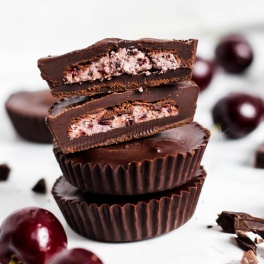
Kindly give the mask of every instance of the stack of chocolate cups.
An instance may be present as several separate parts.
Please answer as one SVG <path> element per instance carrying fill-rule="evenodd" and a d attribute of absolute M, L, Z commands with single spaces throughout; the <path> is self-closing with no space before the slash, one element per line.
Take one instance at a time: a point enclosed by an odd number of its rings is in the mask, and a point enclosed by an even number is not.
<path fill-rule="evenodd" d="M 194 82 L 190 81 L 196 52 L 197 40 L 168 40 L 144 39 L 133 41 L 114 39 L 104 39 L 87 48 L 59 56 L 43 58 L 37 62 L 42 76 L 48 83 L 53 95 L 64 98 L 52 106 L 46 122 L 54 138 L 53 150 L 63 174 L 54 185 L 52 193 L 66 220 L 73 230 L 85 237 L 99 241 L 116 242 L 134 241 L 155 237 L 178 228 L 189 220 L 194 213 L 206 175 L 205 171 L 200 163 L 210 136 L 209 131 L 193 121 L 199 89 Z"/>

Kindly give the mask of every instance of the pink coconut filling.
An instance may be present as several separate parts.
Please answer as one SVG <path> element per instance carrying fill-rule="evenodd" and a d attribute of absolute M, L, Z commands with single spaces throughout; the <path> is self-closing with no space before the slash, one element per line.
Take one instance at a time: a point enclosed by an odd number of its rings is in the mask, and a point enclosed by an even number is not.
<path fill-rule="evenodd" d="M 68 130 L 68 134 L 71 139 L 76 139 L 85 136 L 91 136 L 95 134 L 102 133 L 115 129 L 145 122 L 166 117 L 174 116 L 178 115 L 179 111 L 175 105 L 170 103 L 165 103 L 158 109 L 156 109 L 151 106 L 151 104 L 146 104 L 130 105 L 128 113 L 119 114 L 113 115 L 112 112 L 109 115 L 108 110 L 104 109 L 96 113 L 88 114 L 74 121 L 71 125 Z M 105 118 L 106 115 L 109 118 Z"/>
<path fill-rule="evenodd" d="M 162 74 L 168 70 L 174 70 L 180 67 L 180 61 L 170 52 L 153 51 L 146 54 L 142 52 L 135 48 L 133 49 L 120 48 L 116 51 L 112 51 L 108 54 L 100 59 L 89 64 L 79 65 L 73 66 L 67 71 L 65 73 L 64 79 L 65 83 L 70 84 L 80 82 L 110 79 L 114 76 L 119 76 L 123 74 L 136 75 L 141 74 L 150 75 L 152 71 L 158 71 Z"/>

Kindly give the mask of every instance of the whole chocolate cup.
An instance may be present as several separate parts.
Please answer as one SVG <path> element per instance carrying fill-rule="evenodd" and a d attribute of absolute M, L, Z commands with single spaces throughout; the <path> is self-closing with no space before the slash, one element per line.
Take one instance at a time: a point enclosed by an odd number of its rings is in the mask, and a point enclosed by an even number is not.
<path fill-rule="evenodd" d="M 194 177 L 200 165 L 201 160 L 210 136 L 210 132 L 197 123 L 193 123 L 162 132 L 155 136 L 100 148 L 96 148 L 71 154 L 64 154 L 55 142 L 53 150 L 59 164 L 65 179 L 74 186 L 84 191 L 101 194 L 116 195 L 134 195 L 158 192 L 174 188 L 185 183 Z"/>
<path fill-rule="evenodd" d="M 195 210 L 204 181 L 206 177 L 206 173 L 201 166 L 196 177 L 184 185 L 168 191 L 146 195 L 124 197 L 126 196 L 108 196 L 84 193 L 71 185 L 62 177 L 57 180 L 52 190 L 52 193 L 69 226 L 76 232 L 85 237 L 95 240 L 109 242 L 123 242 L 141 240 L 158 236 L 171 231 L 185 224 L 192 216 Z"/>
<path fill-rule="evenodd" d="M 41 143 L 52 143 L 53 137 L 51 133 L 47 127 L 45 121 L 49 109 L 58 99 L 54 98 L 51 94 L 49 90 L 42 90 L 40 91 L 23 91 L 12 94 L 7 100 L 5 104 L 5 107 L 11 121 L 16 131 L 20 136 L 29 141 Z"/>

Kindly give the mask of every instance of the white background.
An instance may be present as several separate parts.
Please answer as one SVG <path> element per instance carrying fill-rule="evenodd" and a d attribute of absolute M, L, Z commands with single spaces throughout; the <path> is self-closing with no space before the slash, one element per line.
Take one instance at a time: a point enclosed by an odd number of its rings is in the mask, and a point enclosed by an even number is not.
<path fill-rule="evenodd" d="M 233 235 L 223 233 L 216 223 L 217 214 L 224 210 L 241 211 L 264 218 L 263 192 L 264 188 L 264 170 L 253 168 L 254 154 L 255 148 L 264 141 L 264 128 L 263 124 L 250 135 L 242 139 L 233 141 L 225 139 L 224 135 L 214 130 L 210 111 L 217 99 L 231 91 L 249 92 L 264 98 L 264 53 L 263 49 L 264 31 L 263 0 L 245 1 L 239 0 L 203 1 L 97 1 L 68 1 L 36 1 L 0 1 L 0 113 L 1 126 L 0 139 L 0 163 L 7 162 L 12 169 L 8 182 L 0 182 L 0 222 L 10 213 L 21 207 L 34 205 L 46 208 L 54 213 L 61 221 L 68 235 L 69 247 L 84 247 L 93 251 L 101 257 L 105 264 L 117 264 L 148 263 L 157 264 L 226 263 L 239 264 L 243 251 L 237 246 Z M 157 238 L 139 242 L 119 244 L 101 243 L 88 240 L 76 234 L 68 227 L 51 195 L 36 195 L 30 189 L 42 177 L 46 178 L 49 191 L 54 182 L 61 174 L 59 167 L 53 155 L 50 145 L 43 145 L 26 142 L 16 135 L 4 109 L 4 103 L 11 93 L 22 90 L 32 90 L 49 89 L 41 78 L 37 66 L 38 58 L 49 55 L 60 54 L 76 49 L 83 48 L 105 37 L 116 37 L 134 39 L 143 37 L 170 38 L 199 38 L 198 54 L 208 58 L 213 58 L 214 48 L 220 36 L 230 32 L 238 32 L 247 37 L 254 49 L 255 56 L 253 64 L 247 74 L 240 76 L 232 76 L 218 71 L 209 88 L 200 94 L 195 120 L 211 130 L 212 136 L 202 162 L 208 174 L 195 214 L 191 220 L 179 229 Z M 264 263 L 264 246 L 258 245 L 258 256 L 260 263 Z M 206 227 L 213 224 L 211 230 Z"/>

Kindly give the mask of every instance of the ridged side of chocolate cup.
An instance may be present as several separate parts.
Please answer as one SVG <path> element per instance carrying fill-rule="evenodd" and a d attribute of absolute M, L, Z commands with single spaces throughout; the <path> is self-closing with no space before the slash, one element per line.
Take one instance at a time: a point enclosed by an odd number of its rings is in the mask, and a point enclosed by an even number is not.
<path fill-rule="evenodd" d="M 128 202 L 122 197 L 117 197 L 113 204 L 108 196 L 96 195 L 90 194 L 90 197 L 86 196 L 89 201 L 85 200 L 84 194 L 82 192 L 71 185 L 62 177 L 57 180 L 52 190 L 52 193 L 61 211 L 70 227 L 76 232 L 85 237 L 95 240 L 109 242 L 126 242 L 146 239 L 158 236 L 171 231 L 185 224 L 192 216 L 195 210 L 204 181 L 206 177 L 206 173 L 201 166 L 196 177 L 184 185 L 169 191 L 147 195 L 143 195 Z"/>
<path fill-rule="evenodd" d="M 128 160 L 126 165 L 113 165 L 109 162 L 106 166 L 99 163 L 93 164 L 82 162 L 77 162 L 72 158 L 77 154 L 64 155 L 55 142 L 53 150 L 64 176 L 68 182 L 79 189 L 84 191 L 102 194 L 119 195 L 134 195 L 158 192 L 174 188 L 187 182 L 194 177 L 199 167 L 210 136 L 210 132 L 195 122 L 190 125 L 186 125 L 190 130 L 194 126 L 200 129 L 204 134 L 203 138 L 198 146 L 192 149 L 187 149 L 182 153 L 178 153 L 176 149 L 174 154 L 163 157 L 158 157 L 151 159 L 146 159 L 139 162 L 135 162 Z M 77 155 L 89 155 L 90 150 Z M 134 142 L 141 142 L 139 140 Z"/>

